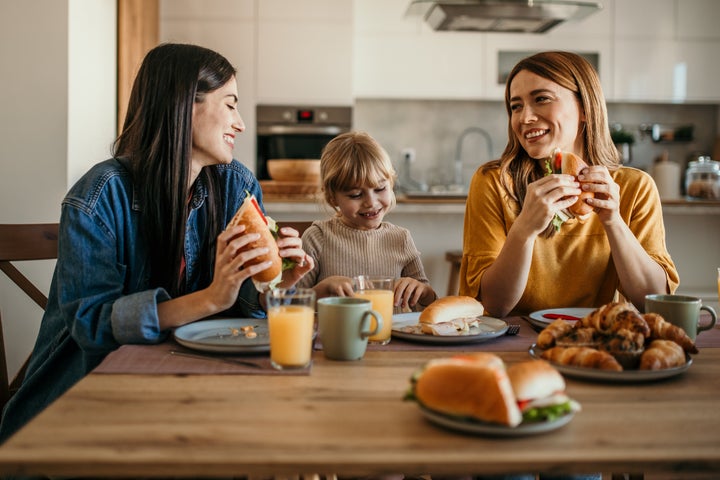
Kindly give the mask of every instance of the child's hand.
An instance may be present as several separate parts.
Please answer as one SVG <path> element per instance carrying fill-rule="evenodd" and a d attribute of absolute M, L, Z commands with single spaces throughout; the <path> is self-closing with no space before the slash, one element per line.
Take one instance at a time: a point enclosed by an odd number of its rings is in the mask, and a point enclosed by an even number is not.
<path fill-rule="evenodd" d="M 403 308 L 414 308 L 418 303 L 423 306 L 427 306 L 438 297 L 430 285 L 421 282 L 415 279 L 407 277 L 402 277 L 395 283 L 394 292 L 395 306 Z"/>
<path fill-rule="evenodd" d="M 354 294 L 352 282 L 351 278 L 343 276 L 332 276 L 326 278 L 319 282 L 315 287 L 316 294 L 318 298 L 333 296 L 353 296 Z"/>

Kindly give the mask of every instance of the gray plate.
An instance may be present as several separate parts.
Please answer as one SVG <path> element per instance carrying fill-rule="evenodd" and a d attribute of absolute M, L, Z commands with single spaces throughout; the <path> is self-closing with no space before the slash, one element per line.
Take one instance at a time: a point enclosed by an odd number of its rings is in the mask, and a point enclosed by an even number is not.
<path fill-rule="evenodd" d="M 483 342 L 496 338 L 505 334 L 508 328 L 508 324 L 503 320 L 485 316 L 479 317 L 482 324 L 482 328 L 472 327 L 469 335 L 445 336 L 438 336 L 419 333 L 412 333 L 404 332 L 400 330 L 403 327 L 417 324 L 421 312 L 413 312 L 393 315 L 392 336 L 398 338 L 415 342 L 433 344 L 452 344 L 475 343 Z"/>
<path fill-rule="evenodd" d="M 229 318 L 228 319 L 202 320 L 185 325 L 176 329 L 174 333 L 175 340 L 182 345 L 192 349 L 211 352 L 255 354 L 270 351 L 269 336 L 266 319 L 253 319 Z M 239 329 L 245 326 L 252 326 L 257 335 L 255 338 L 247 338 L 243 332 L 233 335 L 233 329 Z"/>
<path fill-rule="evenodd" d="M 552 431 L 560 428 L 569 423 L 575 415 L 571 413 L 552 421 L 526 423 L 522 423 L 516 427 L 512 427 L 496 424 L 482 422 L 469 419 L 447 416 L 437 412 L 421 407 L 420 411 L 429 421 L 443 427 L 462 432 L 480 435 L 510 437 L 516 437 L 540 434 Z"/>
<path fill-rule="evenodd" d="M 570 377 L 586 380 L 590 380 L 606 382 L 631 383 L 655 381 L 672 377 L 682 374 L 692 365 L 693 361 L 691 357 L 686 354 L 686 364 L 682 366 L 673 368 L 658 370 L 631 370 L 615 371 L 601 370 L 593 368 L 563 365 L 553 362 L 549 362 L 561 373 Z M 541 359 L 542 350 L 534 344 L 529 347 L 529 355 L 536 359 Z"/>

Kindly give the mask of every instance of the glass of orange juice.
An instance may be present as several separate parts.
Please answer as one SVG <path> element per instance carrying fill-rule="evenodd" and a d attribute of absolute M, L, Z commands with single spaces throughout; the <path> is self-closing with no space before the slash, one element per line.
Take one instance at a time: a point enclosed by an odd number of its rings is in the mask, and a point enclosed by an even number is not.
<path fill-rule="evenodd" d="M 304 368 L 311 364 L 311 358 L 314 326 L 315 293 L 312 289 L 273 289 L 266 293 L 271 364 L 274 368 L 282 370 Z"/>
<path fill-rule="evenodd" d="M 392 323 L 394 296 L 393 288 L 394 284 L 394 278 L 392 277 L 361 275 L 353 278 L 354 296 L 370 300 L 372 305 L 372 309 L 378 312 L 382 318 L 382 326 L 380 330 L 377 334 L 368 337 L 368 343 L 384 345 L 390 342 L 392 329 Z M 374 318 L 371 318 L 371 331 L 375 329 L 376 322 Z"/>

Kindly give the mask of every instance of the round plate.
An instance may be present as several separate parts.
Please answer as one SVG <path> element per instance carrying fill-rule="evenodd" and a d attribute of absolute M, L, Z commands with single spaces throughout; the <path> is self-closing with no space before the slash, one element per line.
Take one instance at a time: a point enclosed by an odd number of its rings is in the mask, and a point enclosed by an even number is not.
<path fill-rule="evenodd" d="M 227 318 L 229 319 L 202 320 L 188 324 L 178 328 L 174 332 L 175 340 L 182 345 L 192 349 L 211 352 L 238 353 L 256 354 L 270 351 L 269 336 L 266 319 L 247 319 Z M 252 326 L 257 335 L 255 338 L 247 338 L 243 332 L 237 331 L 242 327 Z"/>
<path fill-rule="evenodd" d="M 392 336 L 398 338 L 421 343 L 440 344 L 477 343 L 500 337 L 505 334 L 508 328 L 507 322 L 493 317 L 482 316 L 478 317 L 481 323 L 480 327 L 472 327 L 468 335 L 440 336 L 418 333 L 403 332 L 401 328 L 418 324 L 420 312 L 405 313 L 393 315 Z"/>
<path fill-rule="evenodd" d="M 503 425 L 482 422 L 467 418 L 448 416 L 420 406 L 421 413 L 431 422 L 444 427 L 461 432 L 481 435 L 511 437 L 516 437 L 540 434 L 552 431 L 561 428 L 572 420 L 574 413 L 570 413 L 551 421 L 522 423 L 516 427 L 511 427 Z"/>
<path fill-rule="evenodd" d="M 682 366 L 667 369 L 657 370 L 633 370 L 613 371 L 603 370 L 592 368 L 564 365 L 549 361 L 553 366 L 563 374 L 574 378 L 607 382 L 630 383 L 654 381 L 676 376 L 685 372 L 691 365 L 693 361 L 691 357 L 686 354 L 686 364 Z M 535 343 L 529 347 L 530 356 L 536 359 L 542 359 L 541 355 L 543 351 Z"/>
<path fill-rule="evenodd" d="M 596 309 L 593 308 L 553 308 L 532 312 L 529 316 L 530 323 L 537 327 L 542 329 L 557 319 L 558 318 L 549 318 L 544 315 L 565 315 L 575 317 L 579 319 L 584 317 Z M 568 319 L 568 321 L 576 321 L 574 320 Z"/>

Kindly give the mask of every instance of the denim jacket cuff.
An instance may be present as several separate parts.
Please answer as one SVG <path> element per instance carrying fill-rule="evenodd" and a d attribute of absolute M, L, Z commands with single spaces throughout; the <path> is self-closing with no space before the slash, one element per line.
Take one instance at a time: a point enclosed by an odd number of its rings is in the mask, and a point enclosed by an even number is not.
<path fill-rule="evenodd" d="M 165 289 L 148 290 L 121 297 L 112 306 L 111 323 L 114 337 L 119 344 L 152 343 L 157 343 L 165 339 L 166 333 L 160 330 L 157 308 L 157 303 L 171 299 Z"/>

